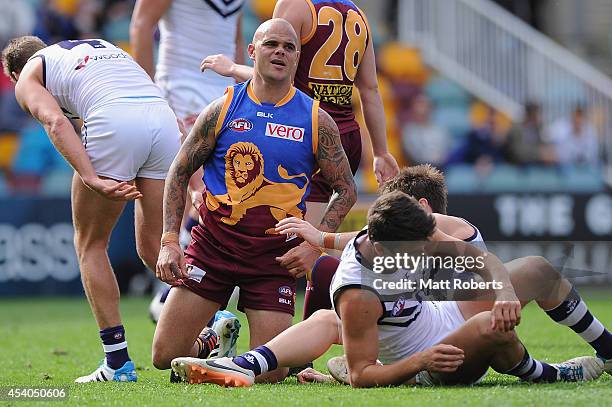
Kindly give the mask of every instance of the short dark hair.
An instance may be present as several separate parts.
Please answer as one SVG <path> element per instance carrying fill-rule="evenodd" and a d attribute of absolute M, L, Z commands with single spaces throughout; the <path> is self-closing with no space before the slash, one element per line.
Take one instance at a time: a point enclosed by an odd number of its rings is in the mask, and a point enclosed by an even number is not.
<path fill-rule="evenodd" d="M 379 196 L 368 211 L 368 236 L 371 242 L 402 242 L 423 241 L 432 235 L 435 229 L 435 218 L 431 215 L 426 213 L 416 199 L 400 191 L 394 191 Z"/>
<path fill-rule="evenodd" d="M 14 80 L 17 79 L 12 76 L 12 72 L 20 73 L 27 62 L 35 53 L 48 46 L 38 37 L 34 36 L 22 36 L 11 39 L 2 52 L 2 63 L 5 75 Z"/>
<path fill-rule="evenodd" d="M 406 167 L 402 168 L 397 176 L 387 181 L 381 188 L 380 193 L 382 194 L 394 191 L 401 191 L 417 199 L 425 198 L 435 213 L 446 214 L 447 210 L 448 192 L 443 173 L 439 170 L 429 164 L 423 164 L 421 165 Z"/>

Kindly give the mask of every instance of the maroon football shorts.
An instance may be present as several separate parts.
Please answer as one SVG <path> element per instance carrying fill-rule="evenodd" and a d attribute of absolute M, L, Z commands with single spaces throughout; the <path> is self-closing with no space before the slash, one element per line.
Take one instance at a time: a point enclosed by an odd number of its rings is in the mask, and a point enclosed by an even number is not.
<path fill-rule="evenodd" d="M 341 134 L 341 141 L 349 162 L 353 176 L 357 172 L 361 159 L 362 147 L 360 129 L 356 129 L 351 131 Z M 320 172 L 318 172 L 312 177 L 311 184 L 310 193 L 306 201 L 311 202 L 315 202 L 328 203 L 333 193 L 333 189 L 322 176 Z"/>
<path fill-rule="evenodd" d="M 236 285 L 240 288 L 238 308 L 241 312 L 246 308 L 258 310 L 277 311 L 294 315 L 296 279 L 274 259 L 283 255 L 291 248 L 297 246 L 302 240 L 295 239 L 280 247 L 270 249 L 259 255 L 238 255 L 230 251 L 197 224 L 192 232 L 192 240 L 185 253 L 186 261 L 188 265 L 189 278 L 180 280 L 178 284 L 187 288 L 201 297 L 217 303 L 225 308 Z"/>

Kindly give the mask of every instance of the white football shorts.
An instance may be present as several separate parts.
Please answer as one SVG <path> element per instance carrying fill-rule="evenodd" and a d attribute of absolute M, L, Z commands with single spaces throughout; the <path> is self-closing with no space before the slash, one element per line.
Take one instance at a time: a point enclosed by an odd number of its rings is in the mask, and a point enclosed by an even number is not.
<path fill-rule="evenodd" d="M 82 142 L 97 174 L 106 177 L 120 181 L 128 181 L 136 178 L 165 179 L 168 171 L 180 147 L 181 136 L 175 116 L 165 100 L 157 98 L 147 98 L 145 99 L 123 99 L 101 107 L 90 114 L 84 122 L 81 132 Z"/>
<path fill-rule="evenodd" d="M 461 326 L 465 321 L 455 301 L 423 301 L 419 317 L 407 327 L 379 326 L 380 338 L 380 346 L 379 359 L 385 364 L 393 363 L 414 354 L 425 350 L 436 344 Z"/>
<path fill-rule="evenodd" d="M 203 79 L 211 72 L 206 72 L 197 80 L 187 77 L 183 78 L 174 76 L 156 76 L 156 82 L 161 89 L 164 97 L 179 119 L 183 121 L 187 131 L 190 131 L 196 119 L 203 109 L 219 97 L 223 96 L 227 87 L 235 83 L 233 79 L 221 77 L 217 74 L 209 80 Z"/>

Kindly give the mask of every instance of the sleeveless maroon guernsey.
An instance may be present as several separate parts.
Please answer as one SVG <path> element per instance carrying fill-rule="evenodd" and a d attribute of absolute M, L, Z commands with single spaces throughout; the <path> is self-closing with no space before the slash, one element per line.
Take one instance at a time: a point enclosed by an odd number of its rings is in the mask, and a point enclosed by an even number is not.
<path fill-rule="evenodd" d="M 358 67 L 362 59 L 369 40 L 369 31 L 365 16 L 353 2 L 348 0 L 306 0 L 310 5 L 313 18 L 313 30 L 302 42 L 301 54 L 295 78 L 295 86 L 316 100 L 320 100 L 320 105 L 335 121 L 341 134 L 359 129 L 351 104 L 353 85 Z"/>

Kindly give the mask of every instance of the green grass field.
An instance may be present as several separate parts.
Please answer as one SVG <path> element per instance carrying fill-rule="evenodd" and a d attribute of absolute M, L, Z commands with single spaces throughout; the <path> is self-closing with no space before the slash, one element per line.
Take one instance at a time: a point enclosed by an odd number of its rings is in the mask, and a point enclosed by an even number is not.
<path fill-rule="evenodd" d="M 69 393 L 67 404 L 76 406 L 85 405 L 152 406 L 156 405 L 243 406 L 356 406 L 360 405 L 383 406 L 430 405 L 441 406 L 472 405 L 515 406 L 564 404 L 585 405 L 609 405 L 612 398 L 612 377 L 607 375 L 594 382 L 582 384 L 559 384 L 537 385 L 522 383 L 515 379 L 491 372 L 482 384 L 469 387 L 439 388 L 403 388 L 354 389 L 340 385 L 298 385 L 294 378 L 277 385 L 258 385 L 245 389 L 226 389 L 211 385 L 169 384 L 167 371 L 158 371 L 151 364 L 150 348 L 154 327 L 147 315 L 148 299 L 130 298 L 122 300 L 122 311 L 131 356 L 136 363 L 139 375 L 139 383 L 95 383 L 78 386 L 72 383 L 75 377 L 91 372 L 103 356 L 94 321 L 85 299 L 30 299 L 0 299 L 0 359 L 2 366 L 0 386 L 67 386 Z M 533 304 L 525 309 L 519 334 L 534 357 L 547 361 L 558 361 L 581 355 L 592 355 L 591 348 L 567 328 L 555 325 Z M 592 311 L 607 327 L 612 326 L 612 297 L 609 292 L 588 293 L 587 300 Z M 46 402 L 0 401 L 0 405 L 54 405 L 59 402 Z M 248 333 L 244 327 L 239 344 L 239 351 L 247 351 Z M 324 369 L 327 358 L 323 357 L 315 363 L 315 368 Z M 341 348 L 336 346 L 325 356 L 334 356 L 341 353 Z"/>

